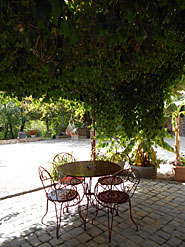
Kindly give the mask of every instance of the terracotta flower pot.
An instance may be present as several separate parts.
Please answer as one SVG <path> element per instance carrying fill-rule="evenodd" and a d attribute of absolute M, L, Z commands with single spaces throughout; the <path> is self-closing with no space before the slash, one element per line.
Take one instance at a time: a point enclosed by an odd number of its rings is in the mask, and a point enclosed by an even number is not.
<path fill-rule="evenodd" d="M 185 166 L 173 166 L 173 168 L 175 172 L 175 180 L 179 182 L 185 182 Z"/>

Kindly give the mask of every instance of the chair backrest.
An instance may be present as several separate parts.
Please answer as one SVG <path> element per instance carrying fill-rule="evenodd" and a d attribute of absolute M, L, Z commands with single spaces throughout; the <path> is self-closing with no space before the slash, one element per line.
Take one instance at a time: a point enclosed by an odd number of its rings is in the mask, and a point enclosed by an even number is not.
<path fill-rule="evenodd" d="M 116 191 L 125 192 L 129 197 L 130 198 L 133 196 L 140 181 L 140 176 L 138 171 L 130 168 L 128 169 L 122 169 L 112 175 L 99 178 L 98 181 L 95 186 L 95 195 L 96 197 L 98 193 L 105 191 L 113 191 L 113 194 L 115 190 Z"/>
<path fill-rule="evenodd" d="M 63 164 L 68 163 L 74 162 L 76 161 L 74 157 L 73 158 L 72 154 L 65 152 L 61 152 L 57 154 L 53 159 L 52 165 L 53 165 L 52 169 L 51 170 L 51 175 L 52 175 L 54 180 L 56 181 L 60 180 L 61 176 L 61 173 L 60 175 L 57 169 L 58 166 Z"/>
<path fill-rule="evenodd" d="M 76 161 L 72 154 L 65 152 L 61 152 L 56 155 L 55 156 L 53 160 L 53 162 L 63 164 L 67 163 L 74 162 Z"/>
<path fill-rule="evenodd" d="M 46 194 L 46 195 L 52 190 L 56 190 L 56 185 L 54 181 L 53 180 L 52 176 L 50 174 L 44 167 L 40 166 L 39 169 L 39 176 L 41 181 Z"/>
<path fill-rule="evenodd" d="M 129 195 L 130 199 L 134 194 L 136 190 L 138 185 L 140 182 L 140 175 L 138 171 L 134 169 L 128 168 L 130 169 L 122 169 L 118 175 L 118 176 L 122 177 L 124 186 L 124 191 Z"/>
<path fill-rule="evenodd" d="M 140 175 L 138 171 L 134 169 L 129 168 L 127 169 L 122 169 L 119 171 L 110 176 L 109 175 L 108 181 L 109 179 L 110 190 L 118 190 L 123 191 L 128 194 L 130 198 L 134 195 L 135 192 L 140 181 Z M 101 181 L 101 178 L 100 179 Z M 102 181 L 101 182 L 102 184 Z"/>

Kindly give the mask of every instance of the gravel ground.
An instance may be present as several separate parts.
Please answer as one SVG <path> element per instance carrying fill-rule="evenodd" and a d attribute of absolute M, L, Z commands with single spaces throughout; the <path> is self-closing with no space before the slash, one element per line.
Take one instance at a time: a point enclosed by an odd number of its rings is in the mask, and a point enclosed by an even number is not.
<path fill-rule="evenodd" d="M 90 139 L 85 139 L 73 140 L 68 138 L 66 139 L 56 139 L 43 141 L 22 143 L 10 144 L 6 144 L 0 145 L 0 199 L 6 196 L 31 190 L 41 187 L 41 183 L 39 179 L 38 172 L 38 167 L 43 166 L 48 169 L 50 169 L 52 160 L 55 155 L 59 152 L 66 152 L 73 153 L 74 157 L 78 160 L 89 160 L 91 152 L 91 144 Z M 157 148 L 158 157 L 166 160 L 166 164 L 161 166 L 158 170 L 158 179 L 168 179 L 173 180 L 172 169 L 170 165 L 169 166 L 169 162 L 175 159 L 175 155 L 160 148 Z M 185 152 L 185 137 L 181 137 L 181 152 Z M 174 144 L 174 139 L 168 139 L 167 142 L 173 146 Z"/>

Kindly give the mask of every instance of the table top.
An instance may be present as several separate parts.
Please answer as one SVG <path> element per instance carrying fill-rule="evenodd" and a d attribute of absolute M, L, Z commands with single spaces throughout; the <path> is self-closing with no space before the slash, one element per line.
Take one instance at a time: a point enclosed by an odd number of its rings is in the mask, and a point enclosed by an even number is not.
<path fill-rule="evenodd" d="M 71 176 L 86 177 L 96 177 L 114 174 L 115 173 L 121 170 L 121 166 L 120 166 L 117 164 L 107 161 L 76 161 L 78 162 L 67 163 L 62 165 L 57 168 L 60 174 Z"/>

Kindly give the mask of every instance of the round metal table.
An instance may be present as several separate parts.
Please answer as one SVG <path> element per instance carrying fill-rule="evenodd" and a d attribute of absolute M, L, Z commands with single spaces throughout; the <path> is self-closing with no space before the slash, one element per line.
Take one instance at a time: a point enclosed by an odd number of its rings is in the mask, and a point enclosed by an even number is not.
<path fill-rule="evenodd" d="M 121 167 L 117 164 L 107 161 L 75 161 L 77 162 L 67 163 L 62 165 L 57 168 L 60 174 L 75 177 L 96 177 L 108 175 L 111 175 L 121 170 Z"/>
<path fill-rule="evenodd" d="M 94 177 L 98 177 L 102 176 L 111 175 L 115 173 L 120 171 L 122 168 L 117 164 L 107 161 L 78 161 L 76 162 L 68 163 L 61 165 L 57 168 L 60 174 L 72 177 L 80 177 L 89 178 L 89 182 L 87 183 L 83 182 L 87 185 L 85 186 L 84 187 L 84 195 L 86 196 L 87 200 L 86 204 L 85 205 L 85 209 L 81 210 L 82 206 L 80 204 L 79 207 L 79 214 L 84 223 L 84 230 L 86 230 L 86 223 L 89 213 L 89 207 L 92 206 L 96 207 L 95 206 L 93 196 L 94 198 L 94 191 L 92 188 L 92 178 Z M 97 217 L 97 212 L 98 208 L 97 206 L 95 215 L 92 221 Z"/>

